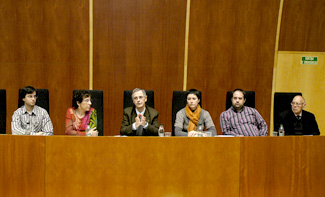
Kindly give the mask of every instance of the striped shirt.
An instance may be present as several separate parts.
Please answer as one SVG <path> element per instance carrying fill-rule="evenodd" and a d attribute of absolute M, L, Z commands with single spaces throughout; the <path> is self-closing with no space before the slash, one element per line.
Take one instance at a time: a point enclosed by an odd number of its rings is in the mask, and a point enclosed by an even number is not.
<path fill-rule="evenodd" d="M 243 108 L 238 112 L 232 107 L 228 109 L 228 110 L 221 113 L 220 118 L 220 123 L 222 131 L 224 135 L 231 135 L 235 136 L 239 135 L 248 136 L 266 136 L 268 132 L 268 129 L 265 121 L 264 120 L 255 108 L 247 107 L 248 106 L 243 106 Z"/>
<path fill-rule="evenodd" d="M 11 127 L 13 136 L 14 135 L 35 135 L 39 132 L 44 132 L 43 135 L 53 135 L 53 126 L 50 118 L 46 110 L 40 107 L 35 105 L 33 109 L 31 114 L 28 113 L 24 105 L 23 106 L 17 109 L 14 113 L 12 117 Z"/>

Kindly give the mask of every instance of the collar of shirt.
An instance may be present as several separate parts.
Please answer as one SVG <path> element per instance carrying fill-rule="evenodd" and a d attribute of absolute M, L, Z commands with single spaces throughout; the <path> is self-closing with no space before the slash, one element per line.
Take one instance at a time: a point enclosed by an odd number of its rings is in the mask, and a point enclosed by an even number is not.
<path fill-rule="evenodd" d="M 297 114 L 294 114 L 296 118 L 297 118 L 299 115 L 301 119 L 302 115 L 302 112 L 301 110 L 300 114 L 296 115 Z"/>
<path fill-rule="evenodd" d="M 239 113 L 243 111 L 245 106 L 242 107 L 241 110 L 237 111 L 232 105 L 231 108 L 235 113 Z"/>
<path fill-rule="evenodd" d="M 35 115 L 36 114 L 35 105 L 34 107 L 31 113 L 31 114 L 27 111 L 26 106 L 25 108 L 24 104 L 22 110 L 23 108 L 23 114 L 27 114 L 26 113 L 31 115 Z"/>
<path fill-rule="evenodd" d="M 144 116 L 144 115 L 146 108 L 141 112 L 138 111 L 137 108 L 135 108 L 137 116 L 140 114 Z"/>

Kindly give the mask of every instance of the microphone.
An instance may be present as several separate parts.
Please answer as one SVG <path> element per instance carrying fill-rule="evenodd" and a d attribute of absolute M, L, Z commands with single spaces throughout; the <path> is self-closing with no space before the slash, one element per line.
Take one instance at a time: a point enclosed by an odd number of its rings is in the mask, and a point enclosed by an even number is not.
<path fill-rule="evenodd" d="M 139 136 L 143 136 L 143 125 L 141 125 L 137 128 L 136 135 Z"/>

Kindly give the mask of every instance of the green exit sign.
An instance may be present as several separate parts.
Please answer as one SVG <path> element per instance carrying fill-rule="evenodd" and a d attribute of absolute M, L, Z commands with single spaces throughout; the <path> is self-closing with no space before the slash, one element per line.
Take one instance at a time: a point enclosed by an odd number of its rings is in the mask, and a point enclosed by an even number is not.
<path fill-rule="evenodd" d="M 301 60 L 301 64 L 308 65 L 318 65 L 318 57 L 314 56 L 302 56 Z"/>

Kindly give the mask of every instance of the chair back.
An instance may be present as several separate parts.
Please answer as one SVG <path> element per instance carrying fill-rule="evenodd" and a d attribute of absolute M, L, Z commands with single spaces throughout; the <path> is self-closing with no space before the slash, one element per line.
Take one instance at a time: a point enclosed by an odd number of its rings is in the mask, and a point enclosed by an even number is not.
<path fill-rule="evenodd" d="M 97 126 L 98 134 L 99 136 L 103 136 L 103 101 L 103 91 L 99 90 L 87 90 L 91 95 L 92 105 L 91 107 L 95 108 L 97 112 Z M 73 90 L 73 96 L 75 92 L 79 90 Z"/>
<path fill-rule="evenodd" d="M 0 89 L 0 134 L 6 134 L 6 108 L 7 110 L 6 105 L 6 90 L 2 89 Z"/>
<path fill-rule="evenodd" d="M 255 91 L 245 91 L 246 95 L 246 101 L 244 105 L 250 107 L 255 108 Z M 231 102 L 232 95 L 232 91 L 228 91 L 227 93 L 226 100 L 226 110 L 228 110 L 232 105 L 232 100 Z"/>
<path fill-rule="evenodd" d="M 133 101 L 132 100 L 132 94 L 133 90 L 125 90 L 124 93 L 124 102 L 123 109 L 127 108 L 128 107 L 133 107 L 134 105 Z M 146 91 L 147 99 L 146 105 L 147 105 L 152 108 L 154 108 L 154 91 L 152 90 L 144 90 Z"/>
<path fill-rule="evenodd" d="M 37 92 L 38 96 L 36 101 L 36 105 L 43 108 L 50 114 L 49 107 L 49 93 L 48 89 L 37 89 Z M 24 105 L 23 98 L 21 91 L 23 89 L 19 89 L 19 93 L 18 108 Z"/>
<path fill-rule="evenodd" d="M 274 128 L 276 128 L 275 126 L 278 124 L 276 124 L 279 118 L 279 114 L 284 111 L 292 109 L 291 108 L 291 103 L 293 98 L 297 95 L 303 96 L 302 95 L 302 93 L 298 92 L 275 92 L 274 94 Z"/>
<path fill-rule="evenodd" d="M 172 104 L 172 135 L 175 136 L 175 130 L 174 123 L 175 125 L 176 116 L 177 112 L 186 106 L 187 102 L 187 95 L 188 91 L 173 91 Z M 199 104 L 200 104 L 202 108 L 202 92 L 200 92 L 201 96 L 201 99 Z"/>

